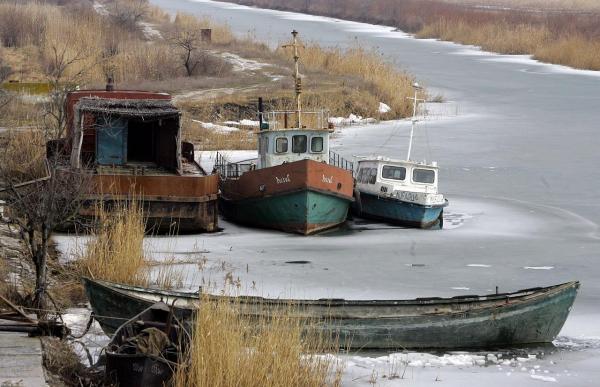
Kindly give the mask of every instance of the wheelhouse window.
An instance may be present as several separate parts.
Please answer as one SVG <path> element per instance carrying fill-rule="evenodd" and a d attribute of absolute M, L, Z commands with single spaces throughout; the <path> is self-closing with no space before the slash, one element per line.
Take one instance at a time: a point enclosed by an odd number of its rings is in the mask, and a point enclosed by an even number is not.
<path fill-rule="evenodd" d="M 391 166 L 385 165 L 382 170 L 382 178 L 386 179 L 401 180 L 405 180 L 406 176 L 406 168 L 402 167 Z"/>
<path fill-rule="evenodd" d="M 286 153 L 288 150 L 288 139 L 284 137 L 280 137 L 276 139 L 276 153 Z"/>
<path fill-rule="evenodd" d="M 370 168 L 361 168 L 359 172 L 359 176 L 357 179 L 359 182 L 364 184 L 368 183 L 370 171 Z"/>
<path fill-rule="evenodd" d="M 360 168 L 357 173 L 356 181 L 359 182 L 361 182 L 362 177 L 364 170 L 364 168 Z"/>
<path fill-rule="evenodd" d="M 415 168 L 413 171 L 413 181 L 418 183 L 433 184 L 435 180 L 435 172 L 436 171 L 427 169 Z"/>
<path fill-rule="evenodd" d="M 319 153 L 323 152 L 323 137 L 319 136 L 316 136 L 311 138 L 311 152 L 315 153 Z"/>
<path fill-rule="evenodd" d="M 295 153 L 305 153 L 307 150 L 307 136 L 305 135 L 296 135 L 292 136 L 292 152 Z"/>
<path fill-rule="evenodd" d="M 376 183 L 377 173 L 377 168 L 371 168 L 369 172 L 369 178 L 368 183 L 370 184 L 374 184 Z"/>

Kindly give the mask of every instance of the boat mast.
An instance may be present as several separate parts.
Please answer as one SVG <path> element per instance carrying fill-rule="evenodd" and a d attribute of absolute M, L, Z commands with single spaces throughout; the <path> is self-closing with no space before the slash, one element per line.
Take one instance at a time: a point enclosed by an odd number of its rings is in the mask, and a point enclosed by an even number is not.
<path fill-rule="evenodd" d="M 292 44 L 284 45 L 284 48 L 292 47 L 293 49 L 295 66 L 294 75 L 295 91 L 296 113 L 296 127 L 301 129 L 301 102 L 300 95 L 302 91 L 301 80 L 299 69 L 299 53 L 298 48 L 302 46 L 298 44 L 297 37 L 298 33 L 295 29 L 291 33 L 293 37 Z"/>
<path fill-rule="evenodd" d="M 414 90 L 414 97 L 406 97 L 413 101 L 413 111 L 411 127 L 408 150 L 406 160 L 410 162 L 410 158 L 411 152 L 415 126 L 417 121 L 418 121 L 416 117 L 418 101 L 425 101 L 422 99 L 418 99 L 418 92 L 423 88 L 416 82 L 412 85 Z"/>

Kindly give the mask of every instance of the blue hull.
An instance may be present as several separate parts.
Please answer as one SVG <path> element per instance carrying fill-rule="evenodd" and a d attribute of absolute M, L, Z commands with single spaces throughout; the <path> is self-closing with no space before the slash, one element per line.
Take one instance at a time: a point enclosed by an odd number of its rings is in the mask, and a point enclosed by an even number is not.
<path fill-rule="evenodd" d="M 433 206 L 425 206 L 370 194 L 363 192 L 357 192 L 357 196 L 356 200 L 357 206 L 354 208 L 359 216 L 381 220 L 391 223 L 420 228 L 430 228 L 434 226 L 442 228 L 443 221 L 442 218 L 443 208 L 448 205 L 447 200 L 443 205 Z"/>

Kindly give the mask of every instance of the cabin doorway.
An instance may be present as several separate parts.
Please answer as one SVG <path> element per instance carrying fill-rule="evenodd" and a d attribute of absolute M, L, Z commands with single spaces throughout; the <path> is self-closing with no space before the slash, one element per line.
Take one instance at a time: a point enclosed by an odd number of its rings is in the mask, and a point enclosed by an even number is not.
<path fill-rule="evenodd" d="M 151 122 L 138 120 L 129 120 L 128 126 L 127 151 L 127 161 L 134 163 L 156 163 L 156 145 L 155 143 L 157 127 L 155 122 Z"/>

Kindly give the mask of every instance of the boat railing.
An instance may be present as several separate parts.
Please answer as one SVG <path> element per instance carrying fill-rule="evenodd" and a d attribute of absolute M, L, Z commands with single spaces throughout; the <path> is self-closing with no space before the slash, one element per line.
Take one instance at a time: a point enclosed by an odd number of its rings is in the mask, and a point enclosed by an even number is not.
<path fill-rule="evenodd" d="M 329 164 L 340 168 L 348 170 L 354 173 L 353 162 L 347 160 L 334 151 L 329 151 Z"/>
<path fill-rule="evenodd" d="M 300 112 L 294 111 L 274 111 L 262 113 L 262 124 L 261 129 L 266 130 L 306 129 L 316 129 L 320 130 L 329 129 L 329 112 L 324 110 L 318 111 L 304 111 Z M 300 128 L 298 128 L 298 114 L 300 114 Z"/>
<path fill-rule="evenodd" d="M 221 178 L 239 178 L 243 174 L 256 168 L 257 159 L 256 158 L 244 160 L 237 162 L 229 162 L 225 156 L 217 152 L 216 159 L 215 157 L 214 171 L 219 173 Z"/>

